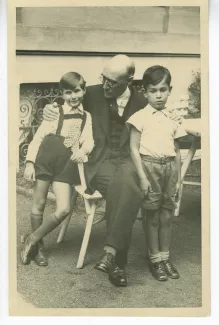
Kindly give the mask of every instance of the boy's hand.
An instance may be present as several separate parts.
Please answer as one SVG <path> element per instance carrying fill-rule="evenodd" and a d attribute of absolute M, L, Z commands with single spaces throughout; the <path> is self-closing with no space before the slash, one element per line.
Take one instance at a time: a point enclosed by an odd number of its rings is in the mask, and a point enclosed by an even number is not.
<path fill-rule="evenodd" d="M 59 112 L 58 105 L 55 101 L 53 104 L 48 104 L 44 107 L 43 112 L 43 118 L 48 121 L 50 121 L 57 120 L 59 116 Z"/>
<path fill-rule="evenodd" d="M 143 191 L 144 197 L 148 197 L 147 196 L 149 192 L 153 192 L 150 182 L 146 179 L 140 179 L 140 186 L 142 193 Z"/>
<path fill-rule="evenodd" d="M 72 154 L 71 158 L 70 158 L 73 162 L 77 163 L 81 163 L 84 162 L 86 155 L 83 149 L 82 148 Z"/>
<path fill-rule="evenodd" d="M 24 173 L 24 178 L 30 181 L 33 180 L 31 181 L 35 181 L 35 171 L 34 164 L 31 162 L 27 162 Z"/>
<path fill-rule="evenodd" d="M 180 198 L 181 192 L 181 182 L 177 182 L 176 187 L 175 198 L 175 202 L 178 202 Z"/>

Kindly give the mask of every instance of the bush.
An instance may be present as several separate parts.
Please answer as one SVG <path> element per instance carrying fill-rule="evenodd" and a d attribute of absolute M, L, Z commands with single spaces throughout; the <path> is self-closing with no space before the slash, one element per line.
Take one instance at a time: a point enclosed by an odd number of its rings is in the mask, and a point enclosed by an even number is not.
<path fill-rule="evenodd" d="M 189 108 L 189 113 L 193 118 L 196 117 L 201 117 L 201 74 L 199 70 L 193 72 L 193 80 L 188 89 L 190 99 Z"/>

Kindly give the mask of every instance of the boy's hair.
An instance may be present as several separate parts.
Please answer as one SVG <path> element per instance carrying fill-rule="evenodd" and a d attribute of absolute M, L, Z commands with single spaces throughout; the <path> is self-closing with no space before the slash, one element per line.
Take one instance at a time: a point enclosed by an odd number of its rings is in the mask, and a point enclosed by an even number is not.
<path fill-rule="evenodd" d="M 142 81 L 143 83 L 144 88 L 147 89 L 147 88 L 150 84 L 154 85 L 154 86 L 158 84 L 163 80 L 165 79 L 165 81 L 168 85 L 170 88 L 171 80 L 171 75 L 168 69 L 162 66 L 156 65 L 151 67 L 150 67 L 144 72 Z"/>
<path fill-rule="evenodd" d="M 64 74 L 61 79 L 59 83 L 60 88 L 61 90 L 66 89 L 74 90 L 78 85 L 79 84 L 81 88 L 81 89 L 85 90 L 86 84 L 85 80 L 84 79 L 79 73 L 75 72 L 69 72 L 65 74 Z"/>

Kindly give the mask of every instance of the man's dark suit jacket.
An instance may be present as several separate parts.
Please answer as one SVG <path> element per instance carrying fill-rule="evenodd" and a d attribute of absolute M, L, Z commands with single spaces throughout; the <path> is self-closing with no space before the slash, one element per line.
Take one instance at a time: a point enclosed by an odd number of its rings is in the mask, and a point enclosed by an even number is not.
<path fill-rule="evenodd" d="M 96 85 L 92 86 L 88 86 L 87 89 L 83 104 L 84 109 L 88 111 L 92 115 L 93 134 L 95 146 L 89 158 L 89 160 L 86 166 L 87 181 L 90 182 L 91 179 L 93 179 L 101 164 L 106 158 L 110 150 L 110 124 L 109 105 L 104 95 L 103 89 L 102 85 Z M 147 101 L 143 94 L 139 93 L 133 88 L 131 91 L 131 96 L 129 100 L 128 111 L 126 111 L 126 120 L 133 114 L 147 105 Z M 121 135 L 120 142 L 121 147 L 126 144 L 129 139 L 129 133 L 126 125 L 125 124 Z"/>

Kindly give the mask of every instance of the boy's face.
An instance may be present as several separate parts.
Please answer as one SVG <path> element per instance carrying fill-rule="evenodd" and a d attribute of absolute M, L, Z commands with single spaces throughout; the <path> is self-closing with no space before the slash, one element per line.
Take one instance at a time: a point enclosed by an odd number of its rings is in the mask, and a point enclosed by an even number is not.
<path fill-rule="evenodd" d="M 147 88 L 145 93 L 145 97 L 147 98 L 150 105 L 154 108 L 158 110 L 160 110 L 164 108 L 168 98 L 171 92 L 172 88 L 166 82 L 164 78 L 159 84 L 155 85 L 149 84 Z"/>
<path fill-rule="evenodd" d="M 79 106 L 83 100 L 83 98 L 85 94 L 86 91 L 81 88 L 79 84 L 73 89 L 75 90 L 69 89 L 64 89 L 63 92 L 63 98 L 68 105 L 72 108 L 76 108 L 79 107 Z"/>

